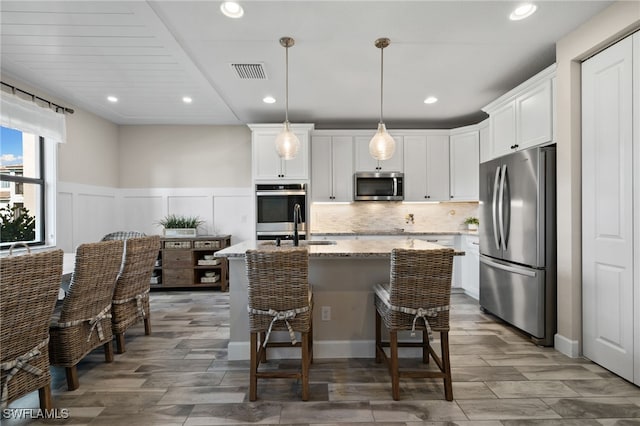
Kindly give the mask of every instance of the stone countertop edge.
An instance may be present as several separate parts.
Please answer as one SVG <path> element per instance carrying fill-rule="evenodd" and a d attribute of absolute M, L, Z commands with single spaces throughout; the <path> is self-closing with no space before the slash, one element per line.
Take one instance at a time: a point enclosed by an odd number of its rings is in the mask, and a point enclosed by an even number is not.
<path fill-rule="evenodd" d="M 314 258 L 320 257 L 329 258 L 388 258 L 393 248 L 416 249 L 435 249 L 448 248 L 443 246 L 421 240 L 402 238 L 397 239 L 379 240 L 339 240 L 334 244 L 305 246 L 309 251 L 309 257 Z M 288 243 L 281 247 L 277 247 L 271 242 L 248 240 L 213 253 L 215 257 L 238 258 L 244 258 L 246 251 L 250 249 L 271 249 L 276 250 L 284 248 L 291 248 L 294 246 Z M 465 255 L 464 251 L 456 250 L 456 256 Z"/>
<path fill-rule="evenodd" d="M 396 236 L 400 237 L 408 235 L 412 236 L 419 235 L 478 235 L 478 231 L 460 230 L 456 230 L 452 231 L 404 231 L 400 232 L 390 231 L 382 231 L 360 232 L 350 231 L 328 232 L 317 232 L 311 231 L 310 234 L 311 238 L 315 237 L 334 236 L 358 236 L 365 235 Z"/>

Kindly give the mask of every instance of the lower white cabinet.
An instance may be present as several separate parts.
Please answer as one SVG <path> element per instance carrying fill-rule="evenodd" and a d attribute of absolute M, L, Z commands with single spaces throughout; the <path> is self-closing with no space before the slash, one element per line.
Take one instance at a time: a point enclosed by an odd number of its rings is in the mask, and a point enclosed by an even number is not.
<path fill-rule="evenodd" d="M 462 269 L 461 286 L 465 293 L 477 300 L 479 299 L 479 236 L 475 235 L 464 235 L 462 238 L 462 248 L 465 252 L 465 255 L 462 259 Z"/>

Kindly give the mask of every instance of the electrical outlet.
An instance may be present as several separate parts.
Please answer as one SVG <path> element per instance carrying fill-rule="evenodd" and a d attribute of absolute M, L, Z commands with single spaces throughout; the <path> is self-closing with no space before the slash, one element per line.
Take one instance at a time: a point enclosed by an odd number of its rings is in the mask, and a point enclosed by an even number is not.
<path fill-rule="evenodd" d="M 331 307 L 329 306 L 322 306 L 321 311 L 321 317 L 322 321 L 330 321 L 331 319 Z"/>

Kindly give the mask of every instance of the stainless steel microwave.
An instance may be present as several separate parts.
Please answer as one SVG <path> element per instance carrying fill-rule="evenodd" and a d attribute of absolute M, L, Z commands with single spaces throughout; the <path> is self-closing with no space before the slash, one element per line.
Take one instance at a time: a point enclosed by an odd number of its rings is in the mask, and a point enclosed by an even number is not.
<path fill-rule="evenodd" d="M 404 199 L 403 182 L 404 173 L 396 172 L 358 172 L 354 174 L 354 201 L 400 201 Z"/>

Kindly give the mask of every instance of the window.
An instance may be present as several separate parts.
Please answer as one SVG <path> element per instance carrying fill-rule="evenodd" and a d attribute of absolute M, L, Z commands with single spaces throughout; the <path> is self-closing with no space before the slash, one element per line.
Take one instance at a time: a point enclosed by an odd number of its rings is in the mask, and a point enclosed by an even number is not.
<path fill-rule="evenodd" d="M 2 144 L 0 150 L 0 248 L 8 248 L 13 242 L 23 242 L 30 245 L 45 244 L 45 197 L 44 138 L 36 135 L 5 127 L 0 127 Z"/>

